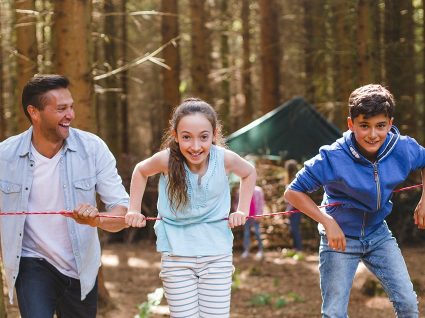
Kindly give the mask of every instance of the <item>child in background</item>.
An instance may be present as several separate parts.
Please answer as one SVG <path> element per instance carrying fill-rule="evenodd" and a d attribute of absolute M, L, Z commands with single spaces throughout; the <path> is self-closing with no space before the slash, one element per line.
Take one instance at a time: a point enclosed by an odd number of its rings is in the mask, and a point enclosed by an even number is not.
<path fill-rule="evenodd" d="M 293 239 L 293 248 L 299 253 L 302 249 L 302 240 L 300 231 L 301 213 L 290 213 L 289 216 L 291 235 Z M 285 162 L 286 178 L 286 185 L 288 185 L 292 182 L 295 177 L 298 170 L 298 164 L 296 160 L 290 159 Z M 285 211 L 290 211 L 296 209 L 289 203 L 288 203 Z"/>
<path fill-rule="evenodd" d="M 246 221 L 244 228 L 244 236 L 243 243 L 244 251 L 241 256 L 243 258 L 247 258 L 249 255 L 250 244 L 251 240 L 250 235 L 252 225 L 254 228 L 254 232 L 258 245 L 258 250 L 255 257 L 257 259 L 262 259 L 263 255 L 263 246 L 261 238 L 260 227 L 259 221 L 255 218 L 251 218 Z M 262 188 L 258 186 L 255 186 L 254 193 L 250 205 L 249 216 L 259 215 L 263 215 L 264 201 L 264 194 Z"/>
<path fill-rule="evenodd" d="M 133 173 L 130 189 L 130 204 L 126 219 L 127 226 L 142 227 L 147 223 L 141 212 L 141 203 L 148 177 L 160 173 L 157 208 L 160 220 L 156 221 L 154 228 L 157 236 L 157 250 L 162 253 L 160 277 L 162 281 L 172 317 L 195 317 L 206 316 L 229 317 L 231 288 L 233 269 L 232 252 L 233 236 L 230 228 L 243 225 L 248 213 L 256 179 L 256 170 L 250 163 L 233 152 L 223 148 L 221 130 L 215 110 L 208 104 L 200 99 L 189 98 L 176 108 L 170 121 L 170 127 L 161 151 L 137 164 Z M 231 172 L 240 177 L 239 202 L 236 212 L 230 213 L 230 190 L 227 176 Z"/>
<path fill-rule="evenodd" d="M 318 222 L 321 239 L 319 251 L 320 262 L 319 266 L 322 297 L 322 317 L 348 317 L 347 310 L 350 292 L 358 264 L 361 260 L 370 271 L 377 276 L 392 302 L 397 317 L 418 317 L 417 297 L 401 252 L 385 221 L 385 217 L 391 213 L 392 207 L 391 197 L 395 188 L 406 179 L 409 173 L 417 169 L 422 169 L 422 183 L 425 184 L 425 149 L 410 137 L 400 135 L 397 129 L 393 126 L 394 100 L 390 92 L 380 85 L 372 84 L 360 87 L 352 92 L 349 99 L 348 131 L 332 145 L 321 147 L 318 155 L 307 161 L 285 193 L 285 198 L 294 206 Z M 414 212 L 414 220 L 420 229 L 425 228 L 425 219 L 424 190 L 422 196 Z M 337 203 L 320 210 L 306 193 L 317 190 L 320 186 L 324 188 L 323 205 Z"/>

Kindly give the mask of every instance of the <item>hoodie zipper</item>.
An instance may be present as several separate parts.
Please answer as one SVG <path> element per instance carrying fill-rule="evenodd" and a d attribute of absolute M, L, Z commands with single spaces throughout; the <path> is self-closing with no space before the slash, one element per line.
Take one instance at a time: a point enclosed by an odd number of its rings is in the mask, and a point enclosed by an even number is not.
<path fill-rule="evenodd" d="M 376 205 L 378 211 L 380 208 L 381 195 L 380 186 L 380 182 L 378 172 L 377 162 L 371 164 L 373 165 L 374 180 L 376 184 L 377 194 L 377 203 Z M 363 220 L 361 230 L 361 236 L 363 237 L 365 233 L 364 232 L 366 221 L 367 215 L 365 211 L 363 214 Z"/>
<path fill-rule="evenodd" d="M 380 208 L 381 195 L 380 182 L 379 178 L 378 171 L 377 163 L 373 163 L 374 173 L 374 177 L 376 185 L 377 191 L 377 210 L 381 209 Z"/>
<path fill-rule="evenodd" d="M 365 225 L 366 221 L 366 212 L 364 212 L 363 217 L 363 219 L 361 231 L 361 237 L 363 237 L 365 233 L 364 232 Z"/>

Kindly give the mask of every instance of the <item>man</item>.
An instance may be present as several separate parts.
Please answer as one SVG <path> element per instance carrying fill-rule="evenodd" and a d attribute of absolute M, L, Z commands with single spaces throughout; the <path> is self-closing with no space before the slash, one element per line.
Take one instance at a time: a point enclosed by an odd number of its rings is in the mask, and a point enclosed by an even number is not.
<path fill-rule="evenodd" d="M 23 211 L 28 212 L 59 211 L 74 211 L 69 218 L 59 215 L 44 215 L 0 216 L 0 230 L 3 260 L 10 300 L 14 297 L 12 288 L 16 287 L 19 308 L 22 317 L 40 318 L 53 317 L 55 310 L 61 318 L 72 317 L 95 317 L 97 308 L 97 275 L 101 260 L 97 227 L 110 231 L 118 231 L 125 227 L 124 220 L 100 218 L 96 205 L 96 191 L 111 215 L 125 215 L 128 204 L 128 196 L 117 173 L 115 159 L 103 141 L 95 135 L 70 127 L 75 116 L 73 100 L 70 92 L 68 79 L 59 75 L 40 75 L 32 78 L 23 89 L 22 100 L 23 108 L 32 125 L 29 129 L 0 143 L 0 211 L 5 212 Z"/>

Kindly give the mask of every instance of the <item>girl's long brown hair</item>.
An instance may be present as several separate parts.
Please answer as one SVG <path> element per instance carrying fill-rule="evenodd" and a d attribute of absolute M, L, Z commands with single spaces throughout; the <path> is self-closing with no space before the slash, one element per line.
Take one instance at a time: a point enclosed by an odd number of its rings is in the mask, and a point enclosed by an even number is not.
<path fill-rule="evenodd" d="M 207 103 L 200 99 L 191 97 L 184 100 L 174 111 L 172 117 L 169 122 L 169 128 L 165 136 L 160 149 L 169 149 L 170 153 L 168 168 L 168 177 L 167 192 L 171 205 L 175 211 L 187 205 L 189 200 L 188 193 L 188 189 L 186 179 L 186 173 L 184 165 L 185 159 L 181 152 L 178 144 L 175 140 L 175 136 L 177 136 L 177 127 L 180 121 L 183 117 L 197 113 L 203 114 L 210 122 L 215 133 L 215 141 L 213 144 L 224 146 L 224 141 L 221 129 L 221 125 L 217 118 L 217 112 Z"/>

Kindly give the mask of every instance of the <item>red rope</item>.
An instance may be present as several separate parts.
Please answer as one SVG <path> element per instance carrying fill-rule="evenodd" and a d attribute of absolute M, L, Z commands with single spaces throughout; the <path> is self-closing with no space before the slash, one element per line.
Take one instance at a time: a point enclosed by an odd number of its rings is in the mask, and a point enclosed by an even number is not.
<path fill-rule="evenodd" d="M 412 189 L 420 187 L 422 187 L 422 184 L 419 184 L 415 185 L 402 188 L 395 190 L 392 191 L 395 193 L 403 191 Z"/>
<path fill-rule="evenodd" d="M 74 211 L 58 211 L 56 212 L 0 212 L 0 216 L 12 216 L 33 215 L 72 215 Z M 293 210 L 285 211 L 281 212 L 277 212 L 259 215 L 249 216 L 245 217 L 248 219 L 255 219 L 265 217 L 298 213 L 302 211 L 295 209 Z M 410 186 L 398 189 L 392 192 L 396 193 L 421 187 L 424 185 L 418 184 L 416 185 Z M 123 219 L 126 217 L 122 216 L 103 214 L 99 215 L 95 216 L 101 218 L 119 219 Z M 325 205 L 319 206 L 317 207 L 321 208 L 331 206 L 337 206 L 343 203 L 335 203 Z M 161 218 L 153 217 L 146 217 L 145 220 L 150 221 L 161 220 Z M 222 220 L 229 220 L 226 218 Z"/>

